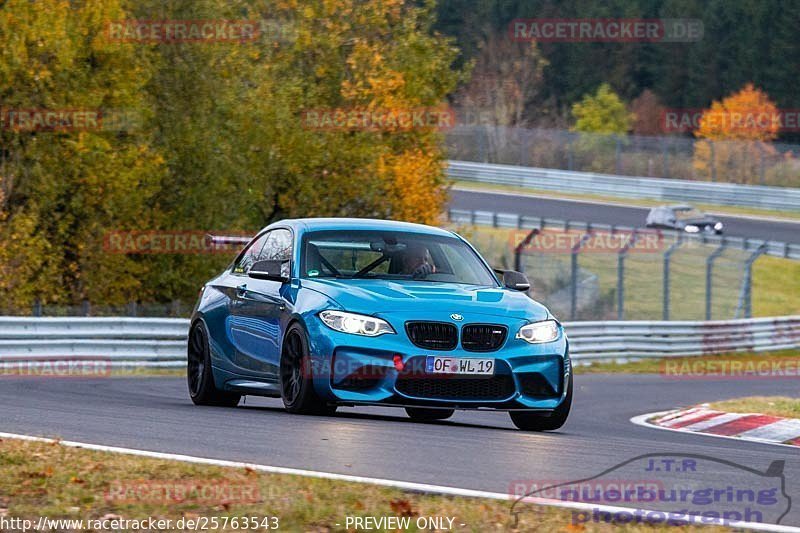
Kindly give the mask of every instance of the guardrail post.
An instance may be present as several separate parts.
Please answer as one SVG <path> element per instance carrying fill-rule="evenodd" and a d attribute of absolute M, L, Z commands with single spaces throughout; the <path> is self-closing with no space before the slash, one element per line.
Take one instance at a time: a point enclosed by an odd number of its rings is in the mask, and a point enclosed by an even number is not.
<path fill-rule="evenodd" d="M 32 313 L 34 317 L 41 317 L 42 315 L 42 305 L 41 300 L 37 298 L 34 303 Z"/>
<path fill-rule="evenodd" d="M 724 252 L 727 246 L 725 237 L 723 236 L 720 244 L 708 257 L 706 261 L 706 280 L 705 282 L 706 286 L 705 319 L 710 321 L 712 318 L 712 306 L 713 286 L 712 281 L 713 279 L 712 274 L 714 261 Z"/>
<path fill-rule="evenodd" d="M 634 229 L 630 239 L 620 250 L 618 254 L 617 277 L 617 308 L 618 306 L 617 316 L 618 320 L 624 320 L 624 262 L 630 247 L 634 245 L 637 237 L 637 229 Z M 612 234 L 614 230 L 614 226 L 612 226 Z"/>
<path fill-rule="evenodd" d="M 756 259 L 765 253 L 767 248 L 766 242 L 763 242 L 758 248 L 746 261 L 745 267 L 743 293 L 744 299 L 744 318 L 751 318 L 752 314 L 752 304 L 751 300 L 752 294 L 752 266 Z"/>
<path fill-rule="evenodd" d="M 591 237 L 591 233 L 586 233 L 581 237 L 580 241 L 573 246 L 571 250 L 571 270 L 570 277 L 571 281 L 570 304 L 570 320 L 575 320 L 577 312 L 577 285 L 578 263 L 578 255 L 583 244 Z"/>
<path fill-rule="evenodd" d="M 514 270 L 520 272 L 524 272 L 522 268 L 522 263 L 521 259 L 522 251 L 530 242 L 540 231 L 538 228 L 535 228 L 530 231 L 522 241 L 515 247 L 514 252 Z"/>
<path fill-rule="evenodd" d="M 663 320 L 669 320 L 670 308 L 670 260 L 672 255 L 682 244 L 683 233 L 678 233 L 675 241 L 667 250 L 664 254 L 663 261 Z"/>
<path fill-rule="evenodd" d="M 622 146 L 620 137 L 614 134 L 615 142 L 615 174 L 622 174 L 621 150 L 621 146 Z"/>
<path fill-rule="evenodd" d="M 91 306 L 90 307 L 90 302 L 87 300 L 83 300 L 82 303 L 82 312 L 83 316 L 90 316 Z"/>

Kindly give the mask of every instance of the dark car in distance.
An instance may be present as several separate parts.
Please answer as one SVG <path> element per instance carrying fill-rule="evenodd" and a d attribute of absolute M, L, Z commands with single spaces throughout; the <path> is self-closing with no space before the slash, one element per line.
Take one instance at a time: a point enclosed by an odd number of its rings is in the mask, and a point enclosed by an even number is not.
<path fill-rule="evenodd" d="M 651 209 L 646 220 L 646 226 L 650 228 L 677 230 L 692 234 L 702 233 L 711 234 L 720 234 L 724 231 L 722 222 L 689 205 L 674 205 L 672 206 L 659 206 Z"/>

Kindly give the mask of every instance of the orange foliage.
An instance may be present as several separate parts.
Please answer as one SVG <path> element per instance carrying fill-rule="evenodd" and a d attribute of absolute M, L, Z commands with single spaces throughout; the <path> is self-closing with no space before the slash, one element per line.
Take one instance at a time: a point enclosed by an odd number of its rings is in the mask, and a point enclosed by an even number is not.
<path fill-rule="evenodd" d="M 714 101 L 709 109 L 704 112 L 701 118 L 699 127 L 694 134 L 698 137 L 716 140 L 737 140 L 768 141 L 776 138 L 780 127 L 780 121 L 777 106 L 768 98 L 767 94 L 748 83 L 742 90 L 725 98 L 720 102 Z"/>
<path fill-rule="evenodd" d="M 743 89 L 725 98 L 720 102 L 714 101 L 709 109 L 704 111 L 694 135 L 700 139 L 695 144 L 693 165 L 700 175 L 707 179 L 739 183 L 763 183 L 766 169 L 766 162 L 772 159 L 776 152 L 769 142 L 777 137 L 780 126 L 780 119 L 778 110 L 765 93 L 748 83 Z"/>
<path fill-rule="evenodd" d="M 397 220 L 434 224 L 439 220 L 446 200 L 447 192 L 444 182 L 444 168 L 441 161 L 425 154 L 422 150 L 414 149 L 398 154 L 394 154 L 383 157 L 378 161 L 378 174 L 386 184 L 388 205 L 391 205 L 391 218 Z"/>

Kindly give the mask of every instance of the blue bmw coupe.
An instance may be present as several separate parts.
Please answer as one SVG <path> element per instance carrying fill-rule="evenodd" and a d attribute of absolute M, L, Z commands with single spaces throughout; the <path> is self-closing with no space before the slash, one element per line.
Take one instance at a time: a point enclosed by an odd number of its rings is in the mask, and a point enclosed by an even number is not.
<path fill-rule="evenodd" d="M 554 430 L 564 425 L 570 410 L 573 384 L 567 339 L 561 325 L 545 307 L 526 296 L 530 286 L 523 273 L 492 269 L 470 244 L 452 231 L 416 224 L 369 219 L 299 219 L 279 221 L 265 228 L 243 248 L 230 266 L 204 286 L 191 319 L 188 349 L 188 383 L 191 399 L 198 405 L 237 406 L 243 394 L 281 398 L 289 413 L 332 414 L 338 406 L 375 405 L 403 407 L 412 419 L 427 421 L 446 419 L 457 409 L 488 409 L 507 412 L 520 430 Z"/>

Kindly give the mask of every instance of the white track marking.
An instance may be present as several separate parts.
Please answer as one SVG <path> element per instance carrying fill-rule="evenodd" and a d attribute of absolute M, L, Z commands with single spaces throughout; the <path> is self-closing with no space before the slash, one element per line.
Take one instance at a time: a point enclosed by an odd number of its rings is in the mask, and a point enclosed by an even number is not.
<path fill-rule="evenodd" d="M 683 429 L 696 432 L 700 431 L 736 420 L 749 415 L 738 413 L 724 413 L 707 420 L 695 423 L 684 427 Z"/>
<path fill-rule="evenodd" d="M 739 438 L 747 439 L 751 438 L 779 442 L 785 442 L 800 437 L 800 420 L 794 419 L 784 419 L 779 421 L 746 431 L 738 435 Z"/>
<path fill-rule="evenodd" d="M 673 427 L 678 424 L 697 419 L 707 416 L 707 415 L 716 413 L 723 414 L 723 412 L 713 410 L 704 408 L 700 408 L 695 411 L 690 413 L 688 412 L 677 417 L 671 419 L 663 423 L 666 427 Z"/>
<path fill-rule="evenodd" d="M 340 474 L 215 459 L 94 444 L 54 439 L 50 438 L 0 432 L 0 439 L 4 438 L 47 443 L 57 443 L 63 446 L 106 452 L 117 453 L 159 459 L 233 468 L 246 468 L 267 473 L 293 475 L 383 486 L 403 490 L 465 497 L 512 501 L 519 499 L 519 496 L 508 494 L 444 486 Z M 522 502 L 546 506 L 577 510 L 613 513 L 630 513 L 637 510 L 647 513 L 664 512 L 644 509 L 574 502 L 531 497 L 525 497 Z M 748 522 L 737 522 L 733 528 L 783 533 L 800 533 L 800 527 Z M 694 515 L 686 515 L 688 519 L 694 520 L 693 525 L 716 525 L 703 523 L 707 518 Z"/>

